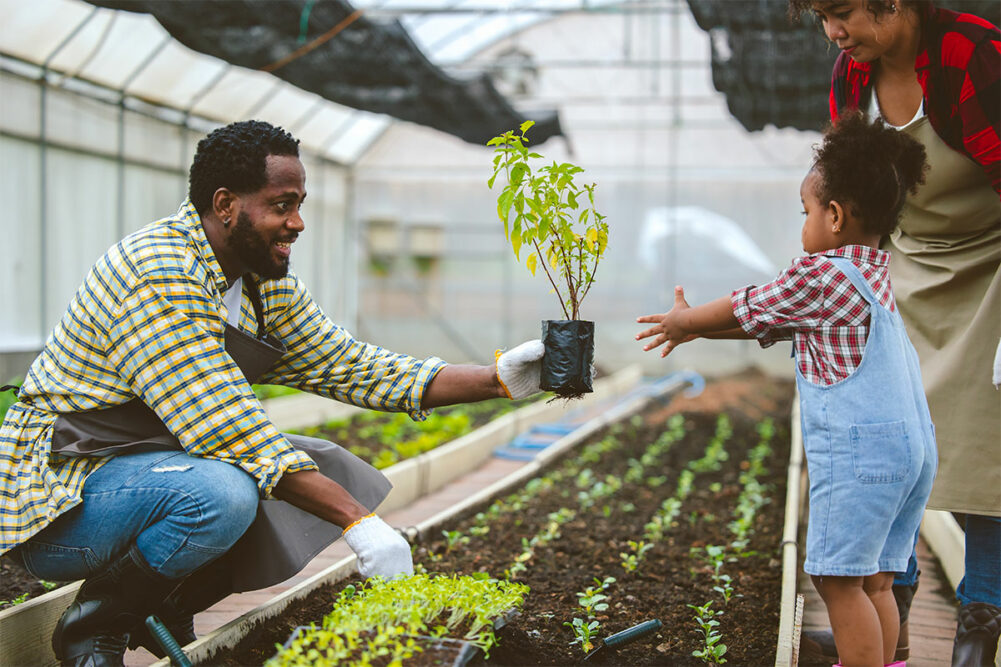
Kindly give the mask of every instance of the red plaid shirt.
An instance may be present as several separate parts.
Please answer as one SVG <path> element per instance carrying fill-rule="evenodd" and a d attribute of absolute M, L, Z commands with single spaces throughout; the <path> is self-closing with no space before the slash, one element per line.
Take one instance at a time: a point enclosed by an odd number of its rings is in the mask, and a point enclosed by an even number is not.
<path fill-rule="evenodd" d="M 762 286 L 750 286 L 734 291 L 731 296 L 733 311 L 741 327 L 763 347 L 768 347 L 781 340 L 793 340 L 799 370 L 807 380 L 815 384 L 830 385 L 848 377 L 860 364 L 867 339 L 870 316 L 868 302 L 826 256 L 837 256 L 849 259 L 861 272 L 884 307 L 895 309 L 889 275 L 889 253 L 866 246 L 850 245 L 841 248 L 798 258 L 772 282 Z"/>
<path fill-rule="evenodd" d="M 929 6 L 923 18 L 924 30 L 921 47 L 915 62 L 915 70 L 922 89 L 926 112 L 936 133 L 953 149 L 966 155 L 984 170 L 997 192 L 1001 193 L 1001 69 L 1001 32 L 989 22 L 972 14 L 962 14 Z M 844 109 L 867 108 L 872 91 L 871 63 L 857 63 L 845 53 L 841 53 L 834 67 L 829 100 L 831 118 L 835 120 Z"/>

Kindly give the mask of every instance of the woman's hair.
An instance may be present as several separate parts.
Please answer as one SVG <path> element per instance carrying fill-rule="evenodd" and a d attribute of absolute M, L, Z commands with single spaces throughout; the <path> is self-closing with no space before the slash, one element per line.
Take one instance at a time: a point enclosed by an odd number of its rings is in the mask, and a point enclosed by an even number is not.
<path fill-rule="evenodd" d="M 907 194 L 916 192 L 918 186 L 924 182 L 924 173 L 928 167 L 924 146 L 906 134 L 885 125 L 880 119 L 870 122 L 860 112 L 845 113 L 825 132 L 822 143 L 814 149 L 815 158 L 813 167 L 819 174 L 816 195 L 821 202 L 837 201 L 860 220 L 864 231 L 871 234 L 886 235 L 896 227 Z"/>
<path fill-rule="evenodd" d="M 266 170 L 266 158 L 270 155 L 299 156 L 299 141 L 283 129 L 262 121 L 243 121 L 234 123 L 215 130 L 199 141 L 189 174 L 189 196 L 196 210 L 203 216 L 211 209 L 213 196 L 218 189 L 223 187 L 239 194 L 256 192 L 267 183 Z"/>
<path fill-rule="evenodd" d="M 788 0 L 788 15 L 791 21 L 798 21 L 804 12 L 812 12 L 814 5 L 826 6 L 838 4 L 839 0 Z M 887 14 L 894 13 L 894 0 L 862 0 L 863 7 L 872 14 L 877 21 Z M 915 9 L 919 16 L 923 16 L 925 8 L 933 4 L 933 0 L 896 0 L 901 5 Z"/>

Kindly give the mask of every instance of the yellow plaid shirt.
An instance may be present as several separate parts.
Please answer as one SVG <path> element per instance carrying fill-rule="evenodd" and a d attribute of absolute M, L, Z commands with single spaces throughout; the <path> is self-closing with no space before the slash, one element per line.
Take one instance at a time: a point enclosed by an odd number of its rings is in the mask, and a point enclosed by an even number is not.
<path fill-rule="evenodd" d="M 0 429 L 0 554 L 22 543 L 80 501 L 85 478 L 108 459 L 97 457 L 64 457 L 50 453 L 52 428 L 58 414 L 109 408 L 139 397 L 160 417 L 190 455 L 223 460 L 239 466 L 257 479 L 262 495 L 267 496 L 284 473 L 317 468 L 307 455 L 294 449 L 270 421 L 241 372 L 223 348 L 227 312 L 222 297 L 228 285 L 192 204 L 186 200 L 175 216 L 158 221 L 123 239 L 95 264 L 30 369 L 15 404 L 9 410 Z M 260 382 L 284 385 L 375 410 L 407 412 L 418 421 L 429 413 L 420 409 L 423 392 L 445 362 L 433 357 L 422 361 L 358 341 L 324 315 L 300 280 L 291 272 L 283 279 L 260 282 L 267 332 L 284 343 L 288 351 Z M 255 333 L 258 324 L 247 294 L 241 304 L 240 328 Z"/>

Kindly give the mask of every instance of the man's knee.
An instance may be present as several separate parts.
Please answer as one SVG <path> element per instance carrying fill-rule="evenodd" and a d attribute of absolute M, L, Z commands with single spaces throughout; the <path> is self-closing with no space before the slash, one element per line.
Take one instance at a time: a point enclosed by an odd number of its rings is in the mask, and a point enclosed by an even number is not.
<path fill-rule="evenodd" d="M 211 461 L 216 469 L 213 473 L 213 484 L 205 490 L 208 506 L 206 519 L 228 533 L 232 545 L 246 530 L 256 517 L 260 495 L 255 479 L 237 466 L 217 461 Z"/>

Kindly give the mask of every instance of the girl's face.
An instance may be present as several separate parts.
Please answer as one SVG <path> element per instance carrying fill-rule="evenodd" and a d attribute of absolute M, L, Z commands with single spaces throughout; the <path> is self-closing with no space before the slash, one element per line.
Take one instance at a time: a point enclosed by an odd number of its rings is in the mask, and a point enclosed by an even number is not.
<path fill-rule="evenodd" d="M 836 211 L 831 202 L 821 202 L 817 196 L 820 174 L 816 169 L 811 169 L 802 182 L 800 190 L 802 204 L 805 217 L 801 238 L 804 251 L 811 254 L 840 247 L 840 240 L 833 230 L 838 223 Z"/>
<path fill-rule="evenodd" d="M 876 16 L 867 8 L 867 0 L 817 0 L 811 7 L 822 24 L 827 38 L 857 62 L 862 63 L 872 62 L 903 47 L 907 38 L 916 25 L 901 5 L 901 0 L 893 0 L 895 10 L 884 12 Z"/>

